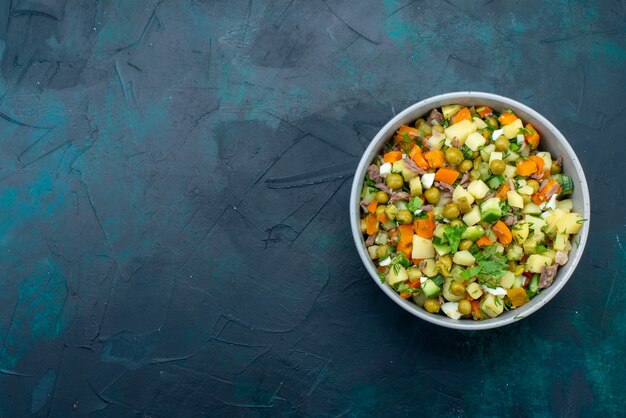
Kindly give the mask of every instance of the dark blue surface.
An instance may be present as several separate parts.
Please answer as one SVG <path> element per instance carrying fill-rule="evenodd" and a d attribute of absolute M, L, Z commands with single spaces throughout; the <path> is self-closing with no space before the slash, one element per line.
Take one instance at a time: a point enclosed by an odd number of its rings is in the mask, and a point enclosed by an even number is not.
<path fill-rule="evenodd" d="M 0 294 L 0 416 L 7 416 L 324 416 L 617 416 L 626 406 L 623 384 L 626 326 L 626 230 L 624 208 L 626 5 L 623 0 L 598 2 L 480 1 L 180 1 L 14 0 L 0 3 L 0 140 L 0 259 L 3 285 Z M 442 330 L 410 316 L 380 292 L 359 261 L 349 230 L 348 201 L 350 177 L 365 146 L 384 123 L 402 108 L 429 96 L 456 90 L 492 91 L 523 102 L 545 115 L 566 135 L 585 167 L 592 195 L 592 233 L 580 267 L 562 292 L 537 314 L 505 329 L 476 333 Z"/>

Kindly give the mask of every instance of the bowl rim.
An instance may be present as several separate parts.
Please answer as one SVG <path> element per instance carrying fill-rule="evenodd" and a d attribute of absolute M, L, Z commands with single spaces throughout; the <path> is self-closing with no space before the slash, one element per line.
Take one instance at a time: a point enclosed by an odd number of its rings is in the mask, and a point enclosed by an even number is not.
<path fill-rule="evenodd" d="M 350 222 L 354 241 L 361 259 L 371 277 L 380 289 L 392 300 L 401 307 L 415 316 L 433 324 L 449 328 L 464 330 L 482 330 L 491 329 L 507 325 L 528 317 L 542 307 L 556 295 L 562 289 L 574 272 L 583 254 L 588 237 L 591 213 L 589 190 L 585 175 L 578 157 L 562 133 L 548 120 L 537 111 L 520 102 L 498 94 L 476 91 L 457 91 L 433 96 L 412 104 L 397 114 L 384 125 L 373 138 L 363 153 L 356 169 L 351 188 L 350 203 Z M 523 311 L 524 315 L 492 318 L 484 321 L 454 320 L 445 316 L 429 314 L 420 307 L 400 297 L 398 293 L 385 284 L 380 282 L 373 262 L 370 258 L 365 247 L 360 229 L 360 189 L 366 169 L 371 164 L 372 152 L 378 149 L 381 144 L 387 140 L 392 128 L 401 120 L 421 108 L 426 108 L 437 102 L 454 100 L 457 99 L 467 99 L 476 100 L 485 99 L 500 102 L 504 105 L 524 112 L 530 115 L 552 133 L 568 155 L 580 179 L 580 191 L 583 196 L 583 216 L 586 220 L 580 232 L 576 253 L 565 270 L 564 275 L 550 287 L 551 291 L 545 294 L 532 305 L 527 306 Z"/>

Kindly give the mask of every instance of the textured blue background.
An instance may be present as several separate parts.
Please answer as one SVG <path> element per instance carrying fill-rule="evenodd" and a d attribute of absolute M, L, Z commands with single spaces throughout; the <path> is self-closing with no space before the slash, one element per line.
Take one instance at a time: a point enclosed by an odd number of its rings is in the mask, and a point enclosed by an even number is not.
<path fill-rule="evenodd" d="M 626 1 L 414 1 L 261 0 L 199 1 L 5 0 L 0 2 L 0 283 L 0 416 L 285 416 L 617 416 L 626 406 L 623 386 L 626 327 L 626 246 L 625 203 Z M 507 328 L 477 334 L 440 329 L 415 319 L 388 300 L 365 273 L 354 248 L 348 225 L 349 180 L 361 152 L 378 129 L 400 109 L 429 96 L 458 89 L 496 92 L 524 102 L 547 116 L 568 138 L 586 170 L 593 200 L 592 233 L 580 267 L 562 292 L 539 313 Z"/>

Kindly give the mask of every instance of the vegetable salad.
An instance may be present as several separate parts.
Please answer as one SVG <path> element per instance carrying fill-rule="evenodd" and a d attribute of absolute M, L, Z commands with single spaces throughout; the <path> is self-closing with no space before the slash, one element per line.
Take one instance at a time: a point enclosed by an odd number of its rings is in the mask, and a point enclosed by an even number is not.
<path fill-rule="evenodd" d="M 539 151 L 541 136 L 530 123 L 524 123 L 510 108 L 499 112 L 486 106 L 470 107 L 454 104 L 435 109 L 410 125 L 402 125 L 369 168 L 363 184 L 361 226 L 369 255 L 377 266 L 379 277 L 401 295 L 433 314 L 444 314 L 454 319 L 484 320 L 524 305 L 552 283 L 559 267 L 567 262 L 572 236 L 578 233 L 584 221 L 581 215 L 573 211 L 572 200 L 568 199 L 574 188 L 572 179 L 562 172 L 562 157 L 555 158 L 549 152 Z"/>

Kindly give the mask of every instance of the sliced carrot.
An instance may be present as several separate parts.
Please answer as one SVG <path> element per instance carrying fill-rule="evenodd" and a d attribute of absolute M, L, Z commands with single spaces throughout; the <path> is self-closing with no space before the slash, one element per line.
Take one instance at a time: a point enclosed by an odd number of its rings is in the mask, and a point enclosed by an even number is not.
<path fill-rule="evenodd" d="M 536 173 L 543 173 L 544 162 L 543 158 L 539 157 L 540 156 L 533 155 L 528 158 L 536 163 L 537 167 Z"/>
<path fill-rule="evenodd" d="M 536 131 L 532 124 L 528 123 L 527 125 L 526 123 L 525 129 L 531 133 L 529 133 L 524 135 L 524 137 L 526 141 L 529 145 L 531 149 L 536 149 L 538 146 L 540 142 L 540 137 L 538 133 Z"/>
<path fill-rule="evenodd" d="M 375 200 L 373 200 L 367 207 L 368 212 L 370 213 L 374 213 L 375 212 L 378 205 L 378 202 Z"/>
<path fill-rule="evenodd" d="M 407 125 L 403 125 L 398 128 L 398 133 L 401 134 L 403 133 L 408 135 L 411 138 L 419 136 L 420 134 L 418 129 L 411 127 Z"/>
<path fill-rule="evenodd" d="M 498 241 L 503 245 L 509 245 L 512 241 L 512 235 L 510 230 L 506 224 L 501 221 L 497 221 L 492 228 L 497 237 Z"/>
<path fill-rule="evenodd" d="M 410 295 L 408 292 L 400 292 L 400 296 L 404 299 L 409 299 Z"/>
<path fill-rule="evenodd" d="M 497 198 L 502 201 L 507 199 L 507 192 L 510 191 L 510 188 L 508 184 L 505 183 L 501 185 L 496 195 Z"/>
<path fill-rule="evenodd" d="M 425 170 L 429 169 L 429 165 L 423 154 L 421 152 L 412 152 L 416 149 L 414 147 L 414 149 L 410 151 L 414 154 L 410 158 L 415 162 L 417 166 Z M 416 148 L 419 149 L 419 147 Z"/>
<path fill-rule="evenodd" d="M 476 241 L 476 243 L 479 248 L 483 248 L 486 246 L 490 246 L 494 244 L 486 235 L 484 235 Z"/>
<path fill-rule="evenodd" d="M 438 168 L 443 166 L 444 164 L 444 153 L 439 150 L 433 149 L 423 154 L 426 160 L 431 168 Z"/>
<path fill-rule="evenodd" d="M 535 204 L 539 204 L 543 202 L 547 201 L 551 198 L 553 194 L 562 192 L 562 190 L 560 186 L 554 179 L 550 179 L 545 186 L 541 188 L 538 192 L 532 195 L 532 198 Z"/>
<path fill-rule="evenodd" d="M 518 307 L 523 305 L 529 302 L 529 297 L 524 288 L 515 288 L 511 289 L 507 289 L 507 294 L 511 301 L 514 307 Z"/>
<path fill-rule="evenodd" d="M 435 175 L 435 180 L 437 181 L 446 183 L 452 185 L 456 180 L 460 174 L 459 172 L 451 168 L 443 167 L 438 170 Z"/>
<path fill-rule="evenodd" d="M 508 112 L 503 112 L 498 119 L 501 125 L 507 125 L 514 122 L 514 121 L 518 119 L 519 118 L 512 113 Z"/>
<path fill-rule="evenodd" d="M 385 162 L 393 163 L 402 159 L 402 152 L 400 151 L 392 151 L 385 153 L 383 157 Z"/>
<path fill-rule="evenodd" d="M 472 119 L 471 114 L 468 108 L 466 107 L 460 110 L 454 115 L 453 120 L 453 124 L 459 123 L 460 122 L 464 120 L 468 120 L 471 121 Z"/>
<path fill-rule="evenodd" d="M 383 212 L 384 213 L 378 214 L 377 213 L 376 218 L 379 222 L 383 223 L 385 223 L 389 220 L 388 219 L 387 215 Z"/>
<path fill-rule="evenodd" d="M 486 106 L 481 106 L 476 109 L 476 111 L 482 119 L 483 118 L 493 113 L 493 111 L 490 107 Z"/>
<path fill-rule="evenodd" d="M 418 145 L 414 145 L 410 151 L 409 154 L 409 158 L 410 158 L 414 160 L 414 158 L 417 154 L 421 154 L 422 152 L 421 148 Z"/>
<path fill-rule="evenodd" d="M 403 224 L 398 227 L 399 235 L 398 241 L 397 250 L 403 252 L 409 259 L 412 249 L 413 234 L 413 229 L 411 224 Z"/>
<path fill-rule="evenodd" d="M 428 218 L 415 220 L 413 226 L 415 233 L 419 236 L 426 239 L 430 239 L 434 236 L 434 231 L 436 228 L 436 224 L 434 220 L 433 221 L 434 216 L 434 212 L 430 211 L 432 212 L 428 212 Z"/>
<path fill-rule="evenodd" d="M 470 301 L 475 319 L 479 319 L 478 320 L 482 319 L 479 306 L 480 306 L 480 302 L 477 300 L 474 300 Z"/>
<path fill-rule="evenodd" d="M 537 170 L 537 165 L 535 161 L 531 160 L 521 161 L 517 166 L 517 174 L 521 176 L 528 176 L 536 172 Z"/>
<path fill-rule="evenodd" d="M 372 235 L 376 233 L 379 229 L 378 222 L 376 218 L 375 214 L 371 213 L 365 218 L 366 226 L 366 231 L 368 235 Z"/>
<path fill-rule="evenodd" d="M 419 277 L 418 277 L 413 280 L 409 279 L 409 288 L 420 288 L 421 286 L 421 281 Z M 421 260 L 422 259 L 413 259 L 419 262 L 418 263 L 418 265 Z"/>

